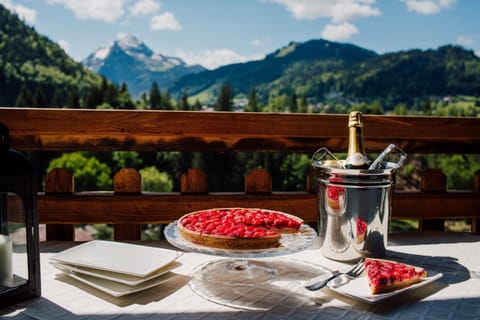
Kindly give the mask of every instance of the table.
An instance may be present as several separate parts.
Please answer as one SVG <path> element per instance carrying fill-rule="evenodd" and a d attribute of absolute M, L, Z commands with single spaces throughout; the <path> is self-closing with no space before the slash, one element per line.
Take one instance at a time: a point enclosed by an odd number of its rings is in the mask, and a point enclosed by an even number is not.
<path fill-rule="evenodd" d="M 42 296 L 11 307 L 0 310 L 0 318 L 5 319 L 96 319 L 101 320 L 118 319 L 480 319 L 480 237 L 468 234 L 454 233 L 419 233 L 393 234 L 389 236 L 388 257 L 394 259 L 410 262 L 443 273 L 442 278 L 430 284 L 378 304 L 368 304 L 336 293 L 327 288 L 314 292 L 309 292 L 300 285 L 278 293 L 278 303 L 265 310 L 241 310 L 210 301 L 196 294 L 189 284 L 191 272 L 200 264 L 220 258 L 198 253 L 184 253 L 178 260 L 182 265 L 174 270 L 177 274 L 175 278 L 157 287 L 141 292 L 119 298 L 115 298 L 82 284 L 60 273 L 49 261 L 50 256 L 73 245 L 65 242 L 46 242 L 41 244 L 41 268 Z M 324 258 L 319 251 L 318 242 L 305 251 L 287 256 L 272 258 L 278 261 L 295 261 L 310 262 L 333 270 L 346 268 L 346 264 Z M 146 243 L 150 245 L 173 248 L 164 241 Z"/>

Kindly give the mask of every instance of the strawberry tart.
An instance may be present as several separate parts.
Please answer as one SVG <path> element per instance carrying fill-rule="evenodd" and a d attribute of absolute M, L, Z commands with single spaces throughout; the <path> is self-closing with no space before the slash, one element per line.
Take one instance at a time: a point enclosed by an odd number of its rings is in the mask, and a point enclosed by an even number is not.
<path fill-rule="evenodd" d="M 384 293 L 407 287 L 415 283 L 422 281 L 426 276 L 426 271 L 422 268 L 409 265 L 388 260 L 374 259 L 367 259 L 365 261 L 365 268 L 368 281 L 372 294 Z"/>
<path fill-rule="evenodd" d="M 296 216 L 274 210 L 247 208 L 219 208 L 217 209 L 210 209 L 193 212 L 182 216 L 177 222 L 178 230 L 183 238 L 193 243 L 210 247 L 225 249 L 246 250 L 273 248 L 280 247 L 281 233 L 298 233 L 304 221 Z"/>

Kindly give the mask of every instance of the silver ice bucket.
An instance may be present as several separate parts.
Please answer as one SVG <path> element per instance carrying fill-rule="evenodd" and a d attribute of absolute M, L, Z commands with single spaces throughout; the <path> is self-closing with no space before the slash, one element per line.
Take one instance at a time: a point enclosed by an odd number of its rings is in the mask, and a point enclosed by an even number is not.
<path fill-rule="evenodd" d="M 333 260 L 346 261 L 354 261 L 364 257 L 382 257 L 386 251 L 387 244 L 393 193 L 395 182 L 395 174 L 403 159 L 398 163 L 384 162 L 381 167 L 373 170 L 361 169 L 344 169 L 344 160 L 327 160 L 319 161 L 312 160 L 312 164 L 315 170 L 315 176 L 318 200 L 318 234 L 320 239 L 321 251 L 324 256 Z"/>

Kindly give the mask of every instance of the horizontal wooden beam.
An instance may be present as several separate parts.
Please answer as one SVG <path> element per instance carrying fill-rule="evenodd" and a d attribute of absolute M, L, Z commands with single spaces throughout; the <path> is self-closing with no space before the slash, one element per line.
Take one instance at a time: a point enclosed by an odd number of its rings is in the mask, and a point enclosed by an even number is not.
<path fill-rule="evenodd" d="M 335 152 L 345 152 L 347 148 L 347 115 L 271 113 L 158 111 L 37 109 L 11 108 L 0 108 L 0 121 L 10 128 L 11 146 L 16 149 L 27 151 L 57 151 L 80 150 L 108 151 L 119 150 L 150 151 L 172 150 L 177 151 L 227 151 L 304 152 L 312 153 L 320 147 L 326 147 Z M 366 147 L 371 153 L 383 150 L 389 143 L 394 143 L 409 153 L 480 153 L 480 118 L 471 118 L 364 115 Z"/>
<path fill-rule="evenodd" d="M 394 196 L 392 213 L 394 218 L 417 219 L 439 219 L 441 218 L 450 219 L 471 218 L 480 217 L 480 192 L 455 192 L 451 191 L 449 192 L 430 193 L 426 192 L 395 192 Z"/>
<path fill-rule="evenodd" d="M 317 204 L 315 195 L 304 192 L 298 192 L 263 194 L 225 193 L 202 195 L 193 195 L 145 193 L 139 195 L 104 193 L 92 193 L 87 192 L 68 195 L 40 195 L 38 206 L 40 223 L 53 224 L 74 224 L 107 223 L 112 224 L 135 223 L 143 224 L 152 223 L 170 223 L 188 212 L 215 207 L 248 207 L 265 208 L 282 211 L 298 215 L 308 222 L 317 221 Z"/>
<path fill-rule="evenodd" d="M 40 194 L 38 205 L 40 222 L 48 224 L 65 224 L 108 223 L 112 224 L 127 223 L 139 224 L 156 223 L 168 223 L 177 219 L 184 214 L 193 211 L 215 207 L 254 207 L 274 209 L 294 214 L 309 222 L 314 222 L 318 220 L 317 211 L 317 197 L 313 194 L 302 192 L 292 192 L 265 194 L 226 193 L 216 193 L 200 195 L 188 195 L 173 193 L 162 193 L 124 194 L 120 195 L 109 192 L 86 192 L 82 193 L 53 195 Z M 480 216 L 480 194 L 475 192 L 458 192 L 436 193 L 410 192 L 394 192 L 392 219 L 410 219 L 471 218 Z"/>

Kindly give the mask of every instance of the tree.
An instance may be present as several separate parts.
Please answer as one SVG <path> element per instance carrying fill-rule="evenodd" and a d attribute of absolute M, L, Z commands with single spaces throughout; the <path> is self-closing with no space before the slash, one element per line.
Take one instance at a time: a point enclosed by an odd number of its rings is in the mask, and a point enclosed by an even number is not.
<path fill-rule="evenodd" d="M 190 110 L 190 105 L 189 105 L 187 92 L 184 90 L 180 99 L 178 109 L 181 110 Z"/>
<path fill-rule="evenodd" d="M 38 86 L 35 91 L 33 101 L 33 107 L 40 108 L 45 108 L 49 105 L 47 105 L 47 100 L 45 94 L 43 90 L 40 86 Z"/>
<path fill-rule="evenodd" d="M 172 102 L 171 97 L 168 91 L 163 92 L 165 93 L 161 93 L 161 100 L 160 109 L 165 110 L 173 110 L 173 106 Z"/>
<path fill-rule="evenodd" d="M 255 88 L 252 87 L 250 90 L 248 101 L 248 103 L 245 109 L 245 111 L 252 112 L 261 112 L 260 107 L 257 101 L 256 92 Z"/>
<path fill-rule="evenodd" d="M 202 106 L 198 98 L 195 101 L 194 105 L 193 110 L 200 111 L 202 110 Z"/>
<path fill-rule="evenodd" d="M 134 103 L 128 90 L 127 83 L 123 82 L 118 95 L 118 108 L 123 109 L 135 109 L 136 107 Z"/>
<path fill-rule="evenodd" d="M 221 88 L 220 92 L 217 98 L 217 103 L 215 109 L 217 111 L 232 111 L 233 101 L 233 92 L 229 83 L 227 81 Z"/>
<path fill-rule="evenodd" d="M 24 85 L 23 85 L 20 90 L 15 103 L 15 107 L 31 107 L 33 104 L 33 98 L 31 93 L 29 89 Z"/>
<path fill-rule="evenodd" d="M 149 95 L 149 101 L 150 109 L 155 110 L 159 110 L 161 106 L 162 101 L 161 100 L 161 94 L 156 81 L 155 80 L 152 84 Z"/>
<path fill-rule="evenodd" d="M 302 95 L 299 106 L 299 112 L 302 113 L 308 113 L 308 103 L 307 99 L 305 95 Z"/>
<path fill-rule="evenodd" d="M 66 106 L 69 108 L 73 108 L 77 109 L 80 108 L 80 99 L 77 88 L 74 86 L 72 86 L 69 91 L 66 101 Z"/>
<path fill-rule="evenodd" d="M 139 170 L 141 177 L 142 187 L 142 191 L 168 192 L 171 192 L 173 189 L 173 181 L 166 172 L 161 172 L 154 166 L 150 166 Z"/>
<path fill-rule="evenodd" d="M 47 169 L 48 172 L 55 168 L 66 168 L 75 176 L 75 189 L 78 191 L 93 190 L 107 190 L 112 188 L 111 169 L 107 164 L 101 162 L 96 158 L 92 156 L 88 157 L 83 153 L 79 151 L 75 152 L 69 153 L 63 153 L 60 157 L 51 160 Z"/>
<path fill-rule="evenodd" d="M 291 96 L 290 97 L 290 111 L 291 113 L 295 113 L 298 112 L 298 107 L 297 96 L 295 92 L 292 92 Z"/>
<path fill-rule="evenodd" d="M 84 107 L 90 109 L 95 109 L 95 108 L 103 103 L 103 96 L 99 90 L 95 87 L 91 87 L 88 91 L 85 98 L 84 103 Z"/>
<path fill-rule="evenodd" d="M 114 168 L 114 172 L 118 171 L 123 168 L 138 168 L 141 164 L 142 166 L 143 161 L 138 152 L 134 151 L 113 151 L 112 154 L 112 159 Z"/>
<path fill-rule="evenodd" d="M 287 94 L 283 94 L 279 96 L 276 96 L 272 94 L 271 93 L 268 100 L 268 104 L 266 110 L 269 112 L 285 112 L 290 100 Z"/>
<path fill-rule="evenodd" d="M 63 106 L 62 99 L 60 91 L 56 88 L 53 94 L 53 96 L 50 105 L 51 108 L 60 108 Z"/>
<path fill-rule="evenodd" d="M 104 102 L 113 107 L 114 108 L 118 108 L 119 106 L 119 93 L 118 89 L 115 85 L 111 84 L 109 85 L 108 85 L 107 89 L 104 93 Z"/>

